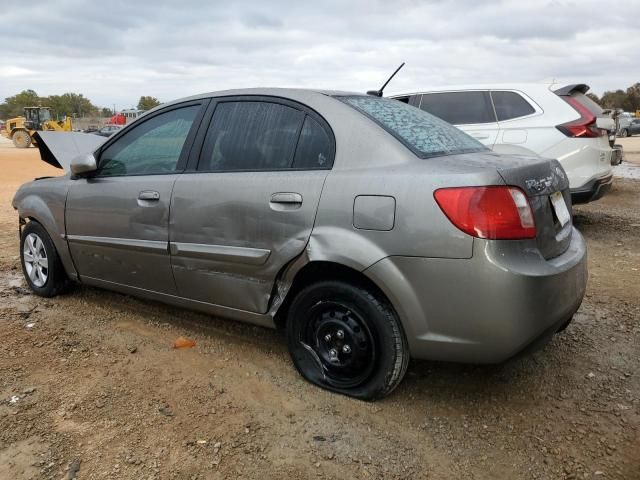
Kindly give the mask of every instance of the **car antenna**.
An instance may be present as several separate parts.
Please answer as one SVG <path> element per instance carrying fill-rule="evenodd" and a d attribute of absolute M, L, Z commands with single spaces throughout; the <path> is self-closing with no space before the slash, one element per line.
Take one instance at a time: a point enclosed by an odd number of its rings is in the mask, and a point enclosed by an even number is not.
<path fill-rule="evenodd" d="M 367 91 L 367 95 L 377 96 L 378 97 L 382 97 L 384 89 L 387 85 L 398 72 L 405 64 L 405 62 L 402 62 L 402 63 L 393 73 L 388 79 L 382 86 L 379 90 L 373 90 Z"/>

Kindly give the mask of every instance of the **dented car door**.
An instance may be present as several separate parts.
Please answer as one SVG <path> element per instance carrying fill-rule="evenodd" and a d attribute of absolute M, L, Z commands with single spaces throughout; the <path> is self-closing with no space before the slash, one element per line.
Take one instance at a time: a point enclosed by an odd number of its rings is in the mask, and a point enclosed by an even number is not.
<path fill-rule="evenodd" d="M 170 225 L 170 249 L 174 276 L 179 296 L 214 304 L 259 313 L 266 313 L 277 273 L 290 261 L 302 253 L 309 239 L 325 178 L 333 163 L 335 144 L 330 127 L 316 114 L 295 103 L 268 97 L 248 97 L 244 98 L 225 98 L 210 107 L 208 128 L 201 133 L 202 152 L 176 182 L 173 195 Z"/>
<path fill-rule="evenodd" d="M 172 189 L 179 172 L 183 167 L 190 143 L 189 134 L 193 132 L 203 105 L 201 101 L 182 105 L 175 105 L 150 116 L 105 145 L 98 154 L 98 168 L 95 174 L 71 181 L 66 206 L 67 240 L 74 263 L 83 282 L 98 284 L 102 282 L 139 288 L 151 291 L 174 294 L 176 290 L 172 275 L 168 250 L 168 221 Z"/>

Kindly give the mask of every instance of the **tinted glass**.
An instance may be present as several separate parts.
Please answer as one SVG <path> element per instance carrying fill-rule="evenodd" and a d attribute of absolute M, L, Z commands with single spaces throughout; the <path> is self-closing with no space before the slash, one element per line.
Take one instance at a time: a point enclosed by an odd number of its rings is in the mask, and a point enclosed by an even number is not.
<path fill-rule="evenodd" d="M 248 102 L 224 102 L 217 106 L 206 137 L 198 169 L 207 171 L 246 170 L 265 170 L 290 168 L 300 128 L 304 118 L 304 113 L 291 107 L 274 103 L 246 101 Z"/>
<path fill-rule="evenodd" d="M 333 162 L 332 143 L 325 129 L 315 120 L 307 115 L 304 122 L 295 155 L 293 166 L 294 168 L 309 169 L 322 169 L 331 168 Z"/>
<path fill-rule="evenodd" d="M 428 157 L 488 150 L 482 144 L 465 133 L 433 115 L 419 109 L 391 99 L 369 96 L 341 97 L 341 99 L 361 111 L 381 125 L 406 145 L 420 157 Z"/>
<path fill-rule="evenodd" d="M 452 92 L 448 93 L 441 93 L 423 94 L 420 108 L 452 124 L 478 124 L 495 122 L 494 116 L 487 92 Z"/>
<path fill-rule="evenodd" d="M 167 173 L 175 170 L 187 136 L 200 107 L 196 105 L 177 109 L 158 115 L 148 120 L 126 133 L 103 151 L 100 157 L 100 163 L 99 176 L 105 176 Z"/>
<path fill-rule="evenodd" d="M 514 92 L 502 91 L 495 91 L 491 93 L 498 121 L 507 120 L 525 116 L 535 113 L 535 109 L 520 95 Z"/>

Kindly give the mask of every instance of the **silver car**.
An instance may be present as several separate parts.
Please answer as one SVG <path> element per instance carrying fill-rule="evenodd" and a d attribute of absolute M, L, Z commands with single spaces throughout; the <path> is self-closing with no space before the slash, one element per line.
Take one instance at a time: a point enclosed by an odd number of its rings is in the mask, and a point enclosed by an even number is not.
<path fill-rule="evenodd" d="M 55 144 L 68 142 L 68 133 L 40 140 L 42 159 L 71 171 L 65 176 L 37 180 L 21 186 L 12 203 L 20 215 L 22 268 L 28 285 L 40 296 L 54 296 L 73 282 L 105 288 L 269 327 L 285 328 L 293 364 L 306 379 L 324 388 L 366 400 L 387 396 L 402 380 L 410 358 L 481 363 L 500 362 L 544 341 L 567 325 L 583 299 L 587 278 L 585 241 L 572 224 L 569 182 L 558 161 L 494 154 L 471 137 L 426 112 L 394 100 L 353 93 L 280 89 L 250 89 L 204 94 L 160 106 L 94 148 L 70 160 L 71 149 Z"/>

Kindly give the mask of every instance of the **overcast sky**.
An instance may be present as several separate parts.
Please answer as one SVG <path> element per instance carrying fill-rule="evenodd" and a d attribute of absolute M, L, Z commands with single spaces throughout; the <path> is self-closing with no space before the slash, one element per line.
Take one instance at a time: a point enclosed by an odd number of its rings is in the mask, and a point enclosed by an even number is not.
<path fill-rule="evenodd" d="M 485 82 L 530 81 L 587 82 L 597 94 L 640 81 L 640 0 L 592 1 L 485 1 L 481 0 L 383 1 L 303 1 L 109 0 L 104 2 L 73 0 L 31 0 L 0 11 L 0 100 L 29 87 L 42 96 L 72 91 L 84 94 L 99 106 L 133 107 L 141 95 L 153 95 L 164 101 L 202 92 L 231 88 L 257 86 L 290 86 L 361 91 L 377 88 L 401 61 L 408 63 L 390 85 L 387 93 L 421 90 L 429 86 Z"/>

